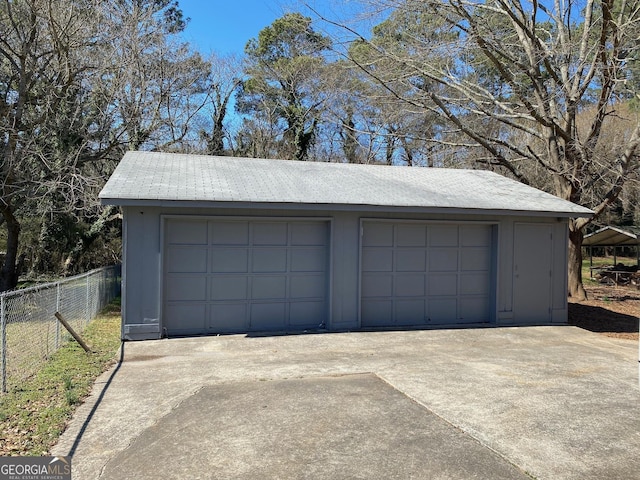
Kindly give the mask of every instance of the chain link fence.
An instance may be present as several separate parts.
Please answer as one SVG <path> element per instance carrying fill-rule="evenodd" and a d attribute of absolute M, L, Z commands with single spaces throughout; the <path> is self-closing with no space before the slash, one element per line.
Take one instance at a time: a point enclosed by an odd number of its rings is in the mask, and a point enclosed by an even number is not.
<path fill-rule="evenodd" d="M 20 386 L 23 381 L 37 372 L 51 355 L 65 342 L 71 337 L 53 315 L 58 311 L 77 333 L 82 332 L 84 328 L 106 305 L 120 294 L 120 281 L 121 269 L 119 265 L 95 270 L 80 275 L 55 282 L 0 294 L 0 329 L 1 341 L 0 349 L 1 389 L 3 393 Z"/>

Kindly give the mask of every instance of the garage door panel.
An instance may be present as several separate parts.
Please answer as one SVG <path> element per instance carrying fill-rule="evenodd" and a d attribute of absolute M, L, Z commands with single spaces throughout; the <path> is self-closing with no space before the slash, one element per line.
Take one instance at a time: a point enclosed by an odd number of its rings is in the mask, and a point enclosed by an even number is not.
<path fill-rule="evenodd" d="M 377 274 L 362 274 L 362 296 L 366 298 L 369 297 L 393 297 L 393 275 Z"/>
<path fill-rule="evenodd" d="M 252 264 L 251 271 L 254 273 L 266 273 L 287 272 L 287 248 L 255 248 L 252 253 Z"/>
<path fill-rule="evenodd" d="M 427 257 L 425 249 L 408 248 L 410 249 L 403 248 L 395 251 L 396 258 L 396 262 L 395 264 L 397 272 L 424 272 L 426 268 L 426 261 Z"/>
<path fill-rule="evenodd" d="M 475 246 L 482 247 L 490 247 L 492 242 L 492 229 L 486 225 L 460 225 L 460 244 L 464 247 L 471 247 Z"/>
<path fill-rule="evenodd" d="M 400 300 L 396 300 L 394 304 L 396 324 L 401 325 L 417 325 L 425 323 L 426 312 L 425 301 L 424 299 L 416 300 L 411 300 L 404 299 Z"/>
<path fill-rule="evenodd" d="M 457 300 L 455 297 L 447 298 L 441 298 L 431 297 L 428 301 L 428 308 L 429 312 L 428 315 L 430 323 L 435 324 L 444 324 L 457 322 Z"/>
<path fill-rule="evenodd" d="M 291 251 L 291 265 L 290 270 L 293 272 L 324 272 L 326 269 L 326 255 L 324 247 L 306 247 L 304 248 L 296 248 Z"/>
<path fill-rule="evenodd" d="M 249 245 L 249 223 L 241 221 L 231 221 L 227 222 L 221 221 L 216 221 L 212 227 L 212 245 Z"/>
<path fill-rule="evenodd" d="M 491 225 L 450 224 L 373 221 L 363 221 L 361 276 L 361 326 L 447 324 L 475 321 L 489 321 L 494 236 Z M 390 260 L 389 253 L 394 254 Z"/>
<path fill-rule="evenodd" d="M 415 296 L 424 297 L 425 295 L 425 279 L 424 275 L 405 274 L 400 276 L 395 276 L 394 287 L 394 296 L 399 297 L 417 297 Z"/>
<path fill-rule="evenodd" d="M 168 251 L 166 270 L 169 273 L 205 273 L 207 270 L 207 255 L 208 251 L 206 247 L 180 246 L 169 246 Z"/>
<path fill-rule="evenodd" d="M 428 279 L 428 295 L 431 296 L 454 295 L 458 295 L 458 277 L 457 273 L 450 274 L 449 272 L 445 274 L 429 274 Z"/>
<path fill-rule="evenodd" d="M 250 307 L 250 329 L 255 331 L 264 330 L 284 329 L 285 326 L 287 303 L 283 302 L 277 303 L 252 303 Z"/>
<path fill-rule="evenodd" d="M 427 244 L 427 238 L 426 227 L 423 225 L 401 224 L 397 226 L 395 231 L 396 235 L 396 246 L 401 247 L 425 247 Z"/>
<path fill-rule="evenodd" d="M 226 303 L 222 304 L 215 304 L 210 307 L 210 313 L 208 321 L 208 326 L 209 330 L 222 333 L 231 332 L 240 332 L 245 331 L 249 328 L 247 312 L 247 303 Z"/>
<path fill-rule="evenodd" d="M 326 278 L 322 273 L 317 275 L 297 275 L 291 276 L 289 297 L 292 299 L 317 298 L 325 298 L 326 294 Z"/>
<path fill-rule="evenodd" d="M 205 316 L 206 308 L 205 304 L 189 303 L 191 304 L 180 304 L 170 305 L 165 309 L 164 314 L 166 320 L 166 324 L 169 325 L 175 334 L 184 334 L 200 332 L 204 331 L 205 327 Z"/>
<path fill-rule="evenodd" d="M 389 326 L 393 313 L 393 304 L 392 300 L 379 300 L 363 299 L 361 307 L 362 318 L 367 320 L 362 326 Z"/>
<path fill-rule="evenodd" d="M 489 306 L 488 303 L 488 298 L 485 296 L 481 296 L 477 297 L 472 297 L 462 298 L 459 304 L 460 311 L 458 321 L 461 323 L 479 323 L 488 321 L 487 314 Z"/>
<path fill-rule="evenodd" d="M 432 247 L 440 247 L 438 246 L 447 247 L 458 246 L 458 225 L 439 225 L 435 224 L 428 226 L 429 244 Z"/>
<path fill-rule="evenodd" d="M 212 263 L 211 270 L 212 273 L 244 273 L 248 272 L 248 250 L 243 248 L 230 248 L 220 247 L 211 250 Z"/>
<path fill-rule="evenodd" d="M 466 273 L 460 275 L 460 295 L 488 295 L 489 291 L 489 285 L 487 281 L 487 275 L 483 273 Z"/>
<path fill-rule="evenodd" d="M 293 326 L 318 328 L 322 325 L 326 325 L 326 306 L 324 302 L 320 301 L 308 301 L 306 302 L 292 302 L 290 305 L 289 324 Z"/>
<path fill-rule="evenodd" d="M 255 276 L 251 278 L 251 299 L 283 299 L 287 297 L 287 292 L 286 288 L 287 282 L 287 278 L 284 276 Z"/>
<path fill-rule="evenodd" d="M 363 235 L 362 244 L 365 247 L 392 247 L 394 243 L 394 228 L 393 224 L 381 223 L 376 224 L 368 224 Z"/>
<path fill-rule="evenodd" d="M 442 248 L 433 248 L 429 250 L 429 270 L 433 272 L 449 272 L 458 270 L 458 248 Z"/>
<path fill-rule="evenodd" d="M 226 300 L 245 300 L 249 298 L 248 289 L 248 278 L 245 276 L 217 276 L 212 278 L 210 282 L 211 284 L 210 298 L 215 301 Z"/>
<path fill-rule="evenodd" d="M 293 223 L 290 225 L 291 235 L 291 245 L 296 246 L 318 246 L 323 247 L 327 241 L 327 225 L 323 223 L 314 222 L 312 223 Z"/>
<path fill-rule="evenodd" d="M 388 249 L 380 248 L 369 248 L 371 247 L 362 250 L 362 270 L 365 272 L 374 272 L 378 271 L 383 272 L 389 272 L 393 271 L 393 251 Z"/>
<path fill-rule="evenodd" d="M 199 220 L 172 220 L 167 229 L 167 234 L 166 243 L 173 244 L 206 245 L 208 241 L 208 235 L 207 224 Z"/>
<path fill-rule="evenodd" d="M 288 230 L 287 223 L 281 222 L 253 222 L 253 245 L 263 245 L 286 246 L 288 243 Z"/>
<path fill-rule="evenodd" d="M 205 301 L 207 297 L 207 285 L 206 278 L 201 276 L 181 275 L 169 275 L 167 278 L 167 282 L 166 295 L 168 300 L 173 301 Z"/>
<path fill-rule="evenodd" d="M 167 280 L 164 286 L 163 323 L 170 335 L 181 333 L 229 332 L 283 330 L 290 328 L 304 328 L 326 324 L 328 311 L 329 223 L 325 221 L 264 220 L 212 218 L 192 219 L 171 218 L 167 220 L 164 248 L 164 273 Z"/>
<path fill-rule="evenodd" d="M 460 264 L 461 270 L 468 271 L 487 271 L 490 269 L 491 253 L 486 247 L 470 247 L 461 249 L 460 254 Z"/>

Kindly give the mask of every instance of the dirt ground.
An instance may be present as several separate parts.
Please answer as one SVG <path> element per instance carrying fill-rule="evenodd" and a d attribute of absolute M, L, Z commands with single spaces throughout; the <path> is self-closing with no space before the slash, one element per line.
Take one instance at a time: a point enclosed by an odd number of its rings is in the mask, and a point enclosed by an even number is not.
<path fill-rule="evenodd" d="M 638 318 L 640 314 L 640 290 L 633 286 L 589 285 L 585 283 L 588 296 L 588 301 L 574 302 L 570 297 L 568 315 L 570 324 L 611 337 L 621 338 L 638 341 L 639 333 Z"/>

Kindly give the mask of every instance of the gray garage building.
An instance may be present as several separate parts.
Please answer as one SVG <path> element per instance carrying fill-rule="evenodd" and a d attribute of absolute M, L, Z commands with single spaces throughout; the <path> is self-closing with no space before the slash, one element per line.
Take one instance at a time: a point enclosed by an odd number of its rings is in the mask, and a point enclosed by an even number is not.
<path fill-rule="evenodd" d="M 141 152 L 127 153 L 100 194 L 103 204 L 123 207 L 123 339 L 147 339 L 179 335 L 319 329 L 338 330 L 378 327 L 398 328 L 468 324 L 522 325 L 567 322 L 567 218 L 592 215 L 592 211 L 488 171 L 321 163 Z"/>

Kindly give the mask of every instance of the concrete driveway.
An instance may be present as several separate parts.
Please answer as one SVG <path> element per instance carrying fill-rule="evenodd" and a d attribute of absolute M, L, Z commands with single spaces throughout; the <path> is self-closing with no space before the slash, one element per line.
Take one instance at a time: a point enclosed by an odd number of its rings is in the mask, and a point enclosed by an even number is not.
<path fill-rule="evenodd" d="M 53 453 L 57 455 L 73 454 L 73 479 L 319 478 L 406 479 L 638 479 L 640 468 L 640 394 L 638 386 L 638 343 L 612 339 L 569 326 L 385 332 L 370 332 L 252 337 L 238 335 L 125 343 L 122 363 L 101 377 L 91 397 L 78 411 Z"/>

